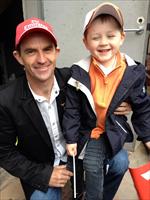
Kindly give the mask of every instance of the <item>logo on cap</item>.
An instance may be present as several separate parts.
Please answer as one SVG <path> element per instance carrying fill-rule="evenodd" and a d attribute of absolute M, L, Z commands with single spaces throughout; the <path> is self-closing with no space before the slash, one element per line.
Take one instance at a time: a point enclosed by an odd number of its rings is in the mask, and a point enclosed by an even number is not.
<path fill-rule="evenodd" d="M 24 30 L 27 31 L 34 28 L 40 28 L 44 29 L 48 31 L 48 27 L 42 24 L 37 20 L 31 20 L 31 24 L 30 24 L 24 26 Z"/>
<path fill-rule="evenodd" d="M 20 43 L 24 36 L 31 32 L 36 31 L 42 31 L 48 33 L 53 40 L 56 46 L 57 46 L 57 40 L 53 32 L 52 26 L 44 21 L 40 19 L 33 17 L 34 18 L 27 19 L 18 25 L 16 29 L 16 36 L 15 45 L 16 49 L 19 43 Z"/>

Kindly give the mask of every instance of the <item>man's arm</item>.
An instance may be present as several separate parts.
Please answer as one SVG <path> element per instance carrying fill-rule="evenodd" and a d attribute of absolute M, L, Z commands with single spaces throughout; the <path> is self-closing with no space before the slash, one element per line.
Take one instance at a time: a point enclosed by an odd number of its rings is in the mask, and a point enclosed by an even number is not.
<path fill-rule="evenodd" d="M 148 142 L 146 142 L 144 143 L 149 152 L 150 152 L 150 141 Z"/>

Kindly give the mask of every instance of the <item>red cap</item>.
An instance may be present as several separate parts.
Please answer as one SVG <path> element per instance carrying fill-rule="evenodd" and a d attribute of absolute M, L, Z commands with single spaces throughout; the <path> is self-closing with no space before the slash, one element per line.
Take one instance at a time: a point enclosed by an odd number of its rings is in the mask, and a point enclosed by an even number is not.
<path fill-rule="evenodd" d="M 55 44 L 57 47 L 57 40 L 54 34 L 52 26 L 44 21 L 38 18 L 33 17 L 28 19 L 27 19 L 22 22 L 23 23 L 18 24 L 17 28 L 16 29 L 15 48 L 16 47 L 17 49 L 17 47 L 23 38 L 23 37 L 29 33 L 36 31 L 44 32 L 49 34 L 51 38 L 53 38 Z"/>

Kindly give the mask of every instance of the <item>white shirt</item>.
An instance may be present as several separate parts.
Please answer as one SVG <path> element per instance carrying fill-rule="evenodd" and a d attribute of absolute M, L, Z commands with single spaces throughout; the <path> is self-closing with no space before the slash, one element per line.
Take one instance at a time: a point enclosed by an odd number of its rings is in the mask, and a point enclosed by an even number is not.
<path fill-rule="evenodd" d="M 117 58 L 115 58 L 112 65 L 108 67 L 106 67 L 103 65 L 99 63 L 98 64 L 100 68 L 106 76 L 112 72 L 114 70 L 116 66 L 116 61 L 117 63 L 116 59 Z"/>
<path fill-rule="evenodd" d="M 54 84 L 52 88 L 50 100 L 48 101 L 45 97 L 37 95 L 31 88 L 29 84 L 29 87 L 34 98 L 42 115 L 44 121 L 48 131 L 52 142 L 54 153 L 55 155 L 54 166 L 59 165 L 60 161 L 61 160 L 65 162 L 67 161 L 66 150 L 66 143 L 64 138 L 62 132 L 59 121 L 57 108 L 56 99 L 56 98 L 59 94 L 60 89 L 59 88 L 58 84 L 55 78 L 54 79 Z"/>

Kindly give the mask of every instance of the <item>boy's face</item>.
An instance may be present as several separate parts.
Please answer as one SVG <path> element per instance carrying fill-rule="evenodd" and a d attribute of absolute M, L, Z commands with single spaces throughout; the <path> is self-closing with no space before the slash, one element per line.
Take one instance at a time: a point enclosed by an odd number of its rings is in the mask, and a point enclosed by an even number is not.
<path fill-rule="evenodd" d="M 86 47 L 90 52 L 93 57 L 99 62 L 106 67 L 108 67 L 112 65 L 114 61 L 114 58 L 118 52 L 120 48 L 120 47 L 123 43 L 125 37 L 125 33 L 120 31 L 115 21 L 116 20 L 110 20 L 112 21 L 107 20 L 103 22 L 98 18 L 99 19 L 94 20 L 91 24 L 87 31 L 85 38 L 83 40 Z"/>

